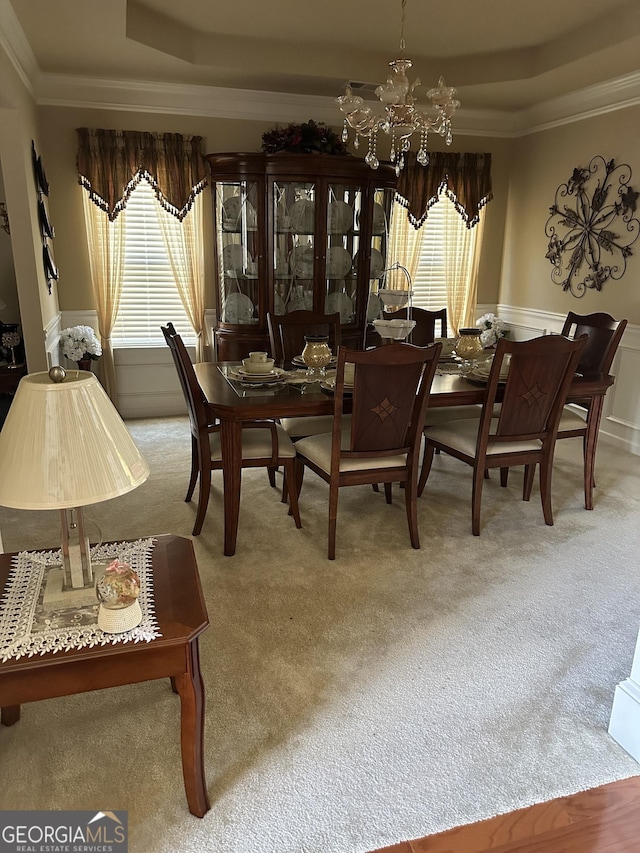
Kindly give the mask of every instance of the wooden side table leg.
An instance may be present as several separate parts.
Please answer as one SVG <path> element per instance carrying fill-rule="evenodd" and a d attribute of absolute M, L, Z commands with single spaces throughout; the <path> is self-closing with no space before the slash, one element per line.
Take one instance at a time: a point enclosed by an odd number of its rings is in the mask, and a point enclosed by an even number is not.
<path fill-rule="evenodd" d="M 9 726 L 14 725 L 20 718 L 20 705 L 15 705 L 13 706 L 5 706 L 0 709 L 0 721 L 2 725 Z"/>
<path fill-rule="evenodd" d="M 181 744 L 184 784 L 190 812 L 196 816 L 203 817 L 210 808 L 204 769 L 204 718 L 205 696 L 199 661 L 199 647 L 197 638 L 186 646 L 187 672 L 174 678 L 174 682 L 181 699 Z"/>

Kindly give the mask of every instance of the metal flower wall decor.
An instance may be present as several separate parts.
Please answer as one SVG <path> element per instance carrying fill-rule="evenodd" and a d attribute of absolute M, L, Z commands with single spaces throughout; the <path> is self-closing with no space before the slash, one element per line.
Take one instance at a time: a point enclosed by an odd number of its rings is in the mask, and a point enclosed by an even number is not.
<path fill-rule="evenodd" d="M 640 223 L 635 214 L 639 193 L 630 187 L 631 169 L 627 164 L 616 165 L 613 159 L 606 161 L 602 156 L 594 156 L 587 168 L 576 167 L 570 179 L 558 187 L 545 228 L 545 233 L 549 239 L 547 257 L 553 266 L 551 280 L 576 297 L 583 297 L 588 288 L 600 291 L 608 279 L 619 280 L 626 270 L 627 260 L 632 254 L 631 248 L 640 234 Z"/>

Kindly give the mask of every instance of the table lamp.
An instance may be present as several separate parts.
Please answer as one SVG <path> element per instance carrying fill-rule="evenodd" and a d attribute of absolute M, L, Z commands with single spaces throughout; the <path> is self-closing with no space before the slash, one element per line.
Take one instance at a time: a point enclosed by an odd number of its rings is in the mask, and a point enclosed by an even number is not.
<path fill-rule="evenodd" d="M 113 404 L 94 374 L 83 371 L 71 371 L 68 375 L 62 367 L 53 367 L 50 371 L 29 374 L 21 380 L 0 434 L 0 505 L 18 509 L 36 510 L 57 509 L 61 512 L 62 566 L 60 589 L 48 589 L 49 601 L 57 596 L 57 606 L 79 607 L 81 595 L 74 598 L 74 591 L 84 591 L 85 604 L 88 596 L 95 601 L 94 578 L 82 507 L 126 494 L 145 482 L 150 472 Z"/>

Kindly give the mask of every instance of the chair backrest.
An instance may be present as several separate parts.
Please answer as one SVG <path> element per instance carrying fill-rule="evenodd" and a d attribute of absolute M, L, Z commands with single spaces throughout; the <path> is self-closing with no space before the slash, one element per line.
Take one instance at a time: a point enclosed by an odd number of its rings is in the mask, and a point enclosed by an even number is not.
<path fill-rule="evenodd" d="M 491 440 L 507 442 L 555 439 L 561 414 L 569 388 L 588 338 L 584 335 L 575 341 L 562 336 L 545 336 L 525 341 L 515 342 L 502 338 L 498 341 L 489 376 L 486 399 L 483 405 L 478 440 L 478 450 L 483 440 L 486 449 L 496 398 L 501 382 L 500 375 L 505 357 L 509 356 L 509 361 L 496 432 L 491 432 Z"/>
<path fill-rule="evenodd" d="M 409 310 L 410 319 L 414 320 L 416 324 L 410 336 L 410 342 L 417 346 L 423 347 L 433 343 L 436 337 L 447 337 L 447 309 L 443 308 L 436 311 L 432 311 L 412 306 Z M 407 319 L 407 309 L 403 309 L 390 313 L 384 312 L 383 319 Z M 436 336 L 436 322 L 439 323 L 439 331 Z"/>
<path fill-rule="evenodd" d="M 586 333 L 590 336 L 579 362 L 578 371 L 585 374 L 595 372 L 608 374 L 627 323 L 626 319 L 618 321 L 606 313 L 600 312 L 587 315 L 579 315 L 569 311 L 561 333 L 563 336 L 576 338 Z"/>
<path fill-rule="evenodd" d="M 361 458 L 397 455 L 403 453 L 413 454 L 407 464 L 417 464 L 424 420 L 431 386 L 442 347 L 440 343 L 423 348 L 404 343 L 395 343 L 371 350 L 360 351 L 339 347 L 336 377 L 332 456 L 332 470 L 337 470 L 340 458 Z M 354 364 L 349 448 L 341 451 L 342 416 L 344 401 L 344 364 Z"/>
<path fill-rule="evenodd" d="M 290 362 L 293 357 L 301 354 L 305 343 L 304 339 L 305 335 L 329 335 L 329 347 L 335 356 L 340 345 L 341 335 L 340 313 L 327 314 L 311 311 L 301 310 L 282 315 L 267 314 L 267 321 L 269 333 L 271 354 L 278 365 Z"/>
<path fill-rule="evenodd" d="M 165 340 L 171 351 L 187 406 L 191 427 L 194 434 L 208 427 L 209 421 L 206 400 L 195 373 L 191 359 L 182 339 L 175 329 L 172 323 L 168 323 L 166 327 L 161 327 Z"/>

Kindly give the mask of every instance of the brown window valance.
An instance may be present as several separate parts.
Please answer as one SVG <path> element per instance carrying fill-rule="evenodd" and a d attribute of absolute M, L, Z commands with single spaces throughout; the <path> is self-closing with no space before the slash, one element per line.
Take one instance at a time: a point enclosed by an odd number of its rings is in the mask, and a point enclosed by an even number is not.
<path fill-rule="evenodd" d="M 427 219 L 429 209 L 438 201 L 440 195 L 443 191 L 451 199 L 469 229 L 479 222 L 479 212 L 493 197 L 491 179 L 491 153 L 464 153 L 432 152 L 427 167 L 418 164 L 413 155 L 402 171 L 398 182 L 396 200 L 407 208 L 409 222 L 418 230 Z"/>
<path fill-rule="evenodd" d="M 206 172 L 201 150 L 202 137 L 170 133 L 159 134 L 147 132 L 78 128 L 79 146 L 77 161 L 80 184 L 88 190 L 92 201 L 109 215 L 112 222 L 124 208 L 133 190 L 144 177 L 152 186 L 161 205 L 170 213 L 182 221 L 189 211 L 197 194 L 207 185 Z"/>

